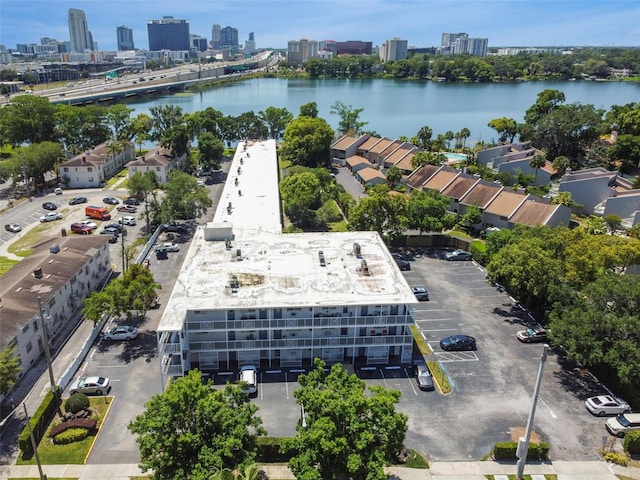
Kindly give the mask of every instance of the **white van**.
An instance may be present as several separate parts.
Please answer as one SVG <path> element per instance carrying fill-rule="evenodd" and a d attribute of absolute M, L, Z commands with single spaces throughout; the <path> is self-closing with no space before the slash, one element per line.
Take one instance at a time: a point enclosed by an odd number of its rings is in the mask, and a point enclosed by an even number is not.
<path fill-rule="evenodd" d="M 257 393 L 257 384 L 258 380 L 257 375 L 257 368 L 252 365 L 246 365 L 241 368 L 240 373 L 239 379 L 241 384 L 241 389 L 246 393 L 250 395 Z"/>

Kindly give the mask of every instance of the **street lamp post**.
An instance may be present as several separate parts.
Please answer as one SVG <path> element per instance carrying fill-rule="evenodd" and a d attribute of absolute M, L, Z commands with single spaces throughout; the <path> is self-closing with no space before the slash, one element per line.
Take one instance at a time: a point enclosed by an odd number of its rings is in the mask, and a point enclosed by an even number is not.
<path fill-rule="evenodd" d="M 518 480 L 523 480 L 524 471 L 524 467 L 526 463 L 531 434 L 541 383 L 544 365 L 548 355 L 549 345 L 544 343 L 538 371 L 532 404 L 528 419 L 525 433 L 525 437 L 520 437 L 516 454 L 518 458 L 517 465 L 517 476 Z"/>
<path fill-rule="evenodd" d="M 46 325 L 44 317 L 41 298 L 38 296 L 40 322 L 42 331 L 43 342 L 43 346 L 48 369 L 49 377 L 51 386 L 51 390 L 56 398 L 58 398 L 58 393 L 55 380 L 53 369 L 51 356 L 49 346 L 49 339 Z"/>
<path fill-rule="evenodd" d="M 27 422 L 28 429 L 32 446 L 38 469 L 40 478 L 42 480 L 47 480 L 47 476 L 43 472 L 43 471 L 39 455 L 37 449 L 37 444 L 34 437 L 29 415 L 27 411 L 26 404 L 23 402 L 23 406 Z"/>

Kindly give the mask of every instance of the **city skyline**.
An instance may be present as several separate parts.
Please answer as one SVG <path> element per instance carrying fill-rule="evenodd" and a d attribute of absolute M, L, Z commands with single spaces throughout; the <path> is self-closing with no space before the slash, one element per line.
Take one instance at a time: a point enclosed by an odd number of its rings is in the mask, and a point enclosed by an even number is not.
<path fill-rule="evenodd" d="M 212 25 L 231 26 L 239 30 L 239 43 L 243 44 L 254 31 L 257 48 L 286 48 L 288 40 L 304 38 L 319 40 L 331 39 L 339 41 L 354 40 L 372 41 L 375 47 L 396 36 L 406 40 L 409 46 L 427 47 L 440 45 L 441 34 L 445 32 L 466 32 L 472 37 L 485 37 L 489 39 L 489 47 L 508 46 L 640 46 L 640 3 L 636 0 L 421 0 L 333 0 L 300 2 L 296 0 L 241 0 L 212 3 L 199 0 L 180 2 L 138 0 L 134 2 L 85 0 L 81 2 L 51 0 L 30 2 L 29 8 L 16 0 L 3 0 L 0 6 L 0 44 L 15 50 L 16 44 L 40 43 L 40 37 L 50 37 L 60 41 L 69 41 L 68 8 L 84 10 L 91 33 L 100 50 L 117 50 L 116 27 L 126 24 L 132 30 L 136 48 L 148 49 L 147 21 L 169 16 L 189 21 L 190 33 L 203 36 L 210 40 Z"/>

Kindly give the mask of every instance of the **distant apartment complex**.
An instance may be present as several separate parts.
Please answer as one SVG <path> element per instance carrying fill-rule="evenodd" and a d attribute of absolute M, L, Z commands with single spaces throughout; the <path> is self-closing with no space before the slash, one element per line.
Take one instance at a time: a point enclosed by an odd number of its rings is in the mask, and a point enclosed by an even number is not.
<path fill-rule="evenodd" d="M 116 28 L 117 40 L 117 47 L 119 51 L 134 50 L 133 30 L 125 26 L 120 26 Z"/>
<path fill-rule="evenodd" d="M 487 56 L 488 38 L 469 38 L 468 34 L 464 33 L 443 33 L 441 41 L 440 53 L 444 55 L 455 54 L 464 54 L 464 53 L 477 56 Z"/>
<path fill-rule="evenodd" d="M 133 143 L 128 143 L 117 147 L 107 142 L 79 154 L 61 164 L 59 168 L 61 178 L 64 184 L 69 188 L 88 188 L 97 187 L 120 171 L 126 163 L 135 158 L 135 149 Z"/>
<path fill-rule="evenodd" d="M 92 36 L 89 30 L 85 12 L 82 10 L 70 8 L 68 11 L 68 20 L 71 52 L 82 52 L 95 50 Z"/>
<path fill-rule="evenodd" d="M 382 62 L 402 60 L 407 58 L 407 54 L 408 50 L 407 46 L 408 44 L 407 40 L 402 40 L 396 37 L 391 40 L 387 40 L 379 49 L 379 57 Z"/>

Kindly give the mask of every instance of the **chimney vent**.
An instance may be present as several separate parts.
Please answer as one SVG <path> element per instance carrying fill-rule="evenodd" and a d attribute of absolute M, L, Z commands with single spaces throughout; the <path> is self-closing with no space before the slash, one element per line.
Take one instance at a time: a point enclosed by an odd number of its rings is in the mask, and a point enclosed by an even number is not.
<path fill-rule="evenodd" d="M 42 267 L 38 267 L 34 269 L 33 272 L 35 278 L 39 279 L 43 277 L 43 274 Z"/>

